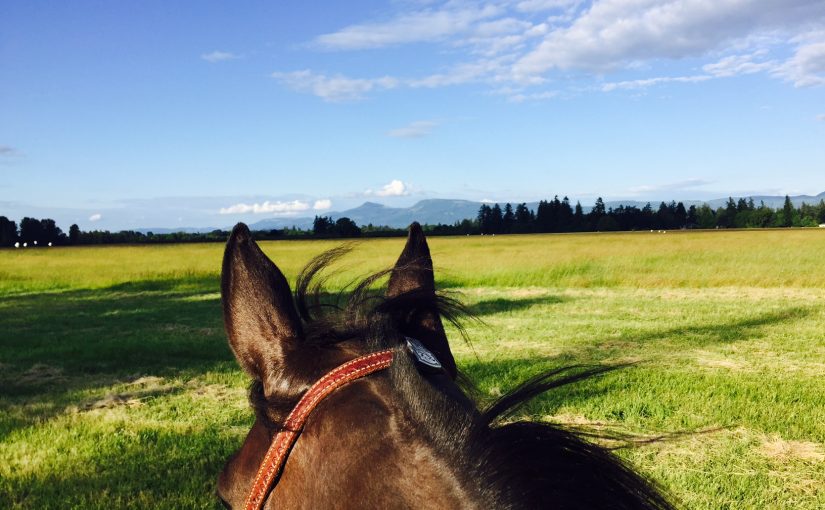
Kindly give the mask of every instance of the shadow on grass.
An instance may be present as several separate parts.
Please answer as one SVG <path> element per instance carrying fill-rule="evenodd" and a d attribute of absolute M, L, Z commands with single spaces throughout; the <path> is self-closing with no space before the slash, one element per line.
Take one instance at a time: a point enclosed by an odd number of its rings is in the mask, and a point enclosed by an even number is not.
<path fill-rule="evenodd" d="M 752 317 L 723 323 L 689 326 L 679 326 L 663 330 L 657 330 L 640 334 L 631 335 L 622 339 L 622 341 L 643 344 L 652 340 L 669 339 L 673 338 L 689 342 L 694 347 L 702 347 L 711 344 L 721 344 L 732 343 L 749 339 L 763 327 L 773 326 L 791 323 L 811 315 L 816 309 L 808 307 L 789 307 L 779 311 L 765 313 Z"/>
<path fill-rule="evenodd" d="M 510 313 L 525 310 L 538 305 L 546 305 L 563 303 L 570 299 L 553 295 L 547 295 L 545 296 L 538 296 L 515 298 L 498 298 L 480 301 L 467 307 L 472 314 L 479 317 L 504 313 Z"/>

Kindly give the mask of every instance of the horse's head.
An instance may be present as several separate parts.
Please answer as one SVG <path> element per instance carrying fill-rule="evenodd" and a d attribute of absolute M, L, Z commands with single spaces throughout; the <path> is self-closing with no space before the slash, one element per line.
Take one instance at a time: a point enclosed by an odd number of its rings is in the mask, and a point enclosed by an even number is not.
<path fill-rule="evenodd" d="M 548 424 L 517 423 L 495 427 L 494 420 L 503 411 L 536 393 L 546 381 L 538 381 L 480 413 L 454 382 L 457 370 L 442 323 L 442 317 L 455 318 L 454 302 L 436 295 L 431 257 L 421 226 L 412 224 L 405 248 L 391 272 L 384 296 L 373 295 L 377 274 L 355 287 L 343 308 L 322 303 L 315 277 L 335 254 L 317 257 L 299 277 L 294 297 L 283 274 L 253 241 L 245 225 L 235 227 L 226 247 L 222 272 L 222 300 L 228 341 L 240 366 L 254 379 L 250 395 L 257 418 L 239 451 L 229 459 L 218 480 L 218 494 L 228 508 L 242 509 L 263 464 L 268 450 L 291 428 L 290 413 L 304 394 L 311 395 L 316 382 L 338 366 L 371 353 L 389 351 L 393 358 L 390 367 L 334 390 L 308 414 L 292 450 L 284 449 L 288 459 L 264 493 L 263 508 L 435 508 L 546 507 L 551 501 L 560 508 L 576 507 L 651 508 L 666 507 L 665 501 L 610 454 Z"/>
<path fill-rule="evenodd" d="M 228 341 L 240 365 L 253 379 L 252 400 L 257 412 L 256 421 L 239 452 L 229 460 L 219 480 L 220 497 L 234 508 L 240 508 L 275 432 L 302 393 L 328 371 L 349 360 L 378 349 L 393 349 L 399 352 L 391 371 L 358 381 L 326 398 L 310 416 L 269 500 L 305 501 L 308 508 L 326 500 L 329 506 L 362 506 L 368 493 L 377 507 L 385 500 L 399 504 L 399 476 L 408 480 L 402 499 L 408 499 L 409 506 L 422 506 L 424 479 L 437 483 L 439 458 L 417 444 L 418 426 L 404 415 L 397 385 L 403 381 L 406 391 L 427 390 L 422 384 L 429 384 L 467 407 L 469 402 L 455 385 L 456 367 L 441 320 L 430 255 L 426 240 L 418 223 L 410 228 L 409 238 L 390 276 L 384 300 L 369 296 L 370 280 L 355 288 L 346 308 L 323 314 L 324 304 L 308 304 L 318 293 L 309 294 L 310 281 L 327 261 L 324 257 L 315 260 L 298 280 L 298 295 L 294 298 L 285 277 L 258 247 L 243 224 L 235 227 L 225 250 L 222 275 L 222 298 Z M 419 377 L 414 359 L 406 354 L 407 337 L 415 339 L 436 357 L 442 367 Z M 404 465 L 424 464 L 427 473 L 415 480 L 402 470 Z M 342 499 L 359 483 L 371 489 L 352 501 Z M 440 480 L 445 487 L 455 482 Z"/>

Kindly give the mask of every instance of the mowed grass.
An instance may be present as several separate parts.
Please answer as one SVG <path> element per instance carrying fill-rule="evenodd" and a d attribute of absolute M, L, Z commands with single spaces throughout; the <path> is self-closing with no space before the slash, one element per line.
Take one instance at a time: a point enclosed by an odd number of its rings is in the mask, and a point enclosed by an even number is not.
<path fill-rule="evenodd" d="M 490 399 L 533 374 L 567 365 L 633 363 L 625 368 L 550 393 L 535 400 L 515 417 L 548 420 L 574 427 L 629 436 L 636 445 L 616 452 L 663 486 L 685 508 L 825 508 L 825 263 L 825 229 L 763 231 L 555 235 L 440 238 L 430 239 L 439 287 L 458 293 L 484 323 L 467 322 L 472 344 L 464 344 L 453 329 L 448 331 L 460 366 Z M 220 244 L 70 248 L 0 252 L 0 508 L 216 508 L 215 479 L 226 458 L 240 445 L 253 417 L 245 397 L 248 380 L 237 367 L 223 337 L 219 297 Z M 329 283 L 334 290 L 367 273 L 390 266 L 404 245 L 401 238 L 358 242 Z M 339 242 L 263 242 L 264 251 L 292 278 L 309 258 Z"/>

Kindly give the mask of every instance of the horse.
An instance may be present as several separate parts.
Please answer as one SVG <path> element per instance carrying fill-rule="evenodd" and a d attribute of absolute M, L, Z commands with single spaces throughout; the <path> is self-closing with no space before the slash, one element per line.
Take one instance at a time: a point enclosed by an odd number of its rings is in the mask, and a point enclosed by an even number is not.
<path fill-rule="evenodd" d="M 217 495 L 225 507 L 234 509 L 362 509 L 366 508 L 431 509 L 600 509 L 671 509 L 671 504 L 660 489 L 626 465 L 611 452 L 559 426 L 543 422 L 504 420 L 521 404 L 545 390 L 592 375 L 595 371 L 572 374 L 556 371 L 536 377 L 482 409 L 459 373 L 444 328 L 444 320 L 459 324 L 463 308 L 456 299 L 436 291 L 432 259 L 422 227 L 413 222 L 398 262 L 390 269 L 364 279 L 336 304 L 324 301 L 321 271 L 346 250 L 337 249 L 314 258 L 298 277 L 294 295 L 283 273 L 260 249 L 243 223 L 232 230 L 222 260 L 221 293 L 224 321 L 229 344 L 239 365 L 251 376 L 250 399 L 256 418 L 240 449 L 230 457 L 218 478 Z M 376 291 L 377 283 L 388 277 L 385 291 Z"/>

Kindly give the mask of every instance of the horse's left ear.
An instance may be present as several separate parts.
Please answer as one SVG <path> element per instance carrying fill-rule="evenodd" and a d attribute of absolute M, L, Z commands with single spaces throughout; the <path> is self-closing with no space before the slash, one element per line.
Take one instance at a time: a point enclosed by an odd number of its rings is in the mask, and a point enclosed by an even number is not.
<path fill-rule="evenodd" d="M 387 296 L 391 298 L 410 292 L 435 293 L 433 265 L 428 245 L 421 226 L 415 221 L 410 227 L 407 242 L 391 273 L 388 285 Z M 408 321 L 402 333 L 417 339 L 438 358 L 450 377 L 455 378 L 457 370 L 440 317 L 434 310 L 422 310 Z"/>

